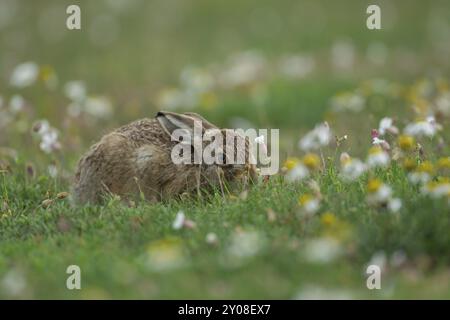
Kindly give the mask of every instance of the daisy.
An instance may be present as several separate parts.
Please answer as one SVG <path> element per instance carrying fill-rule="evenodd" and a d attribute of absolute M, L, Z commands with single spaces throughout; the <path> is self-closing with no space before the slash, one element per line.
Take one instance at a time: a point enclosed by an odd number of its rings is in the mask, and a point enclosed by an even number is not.
<path fill-rule="evenodd" d="M 14 69 L 10 79 L 10 84 L 15 87 L 22 88 L 32 85 L 36 81 L 39 74 L 39 67 L 36 63 L 32 62 L 27 62 L 19 65 Z"/>
<path fill-rule="evenodd" d="M 300 206 L 306 213 L 310 214 L 314 214 L 318 211 L 320 207 L 320 203 L 319 199 L 310 194 L 304 194 L 299 197 L 298 202 Z"/>
<path fill-rule="evenodd" d="M 331 140 L 332 134 L 331 136 L 331 131 L 327 122 L 318 125 L 311 131 L 306 134 L 299 142 L 299 147 L 303 150 L 307 151 L 309 150 L 318 149 L 321 147 L 328 145 Z"/>
<path fill-rule="evenodd" d="M 377 167 L 384 167 L 388 165 L 390 161 L 389 154 L 380 147 L 379 145 L 373 147 L 369 150 L 369 154 L 367 160 L 367 165 L 372 168 Z"/>
<path fill-rule="evenodd" d="M 365 172 L 367 168 L 365 164 L 360 160 L 351 158 L 348 154 L 342 154 L 341 157 L 341 165 L 340 176 L 345 180 L 349 181 L 353 181 L 357 179 Z"/>

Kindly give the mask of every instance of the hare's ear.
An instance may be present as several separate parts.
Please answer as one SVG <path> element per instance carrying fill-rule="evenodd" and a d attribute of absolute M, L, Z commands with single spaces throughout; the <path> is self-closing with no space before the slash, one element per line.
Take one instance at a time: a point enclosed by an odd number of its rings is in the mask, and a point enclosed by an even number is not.
<path fill-rule="evenodd" d="M 188 130 L 189 132 L 193 131 L 195 119 L 187 115 L 179 114 L 171 112 L 160 111 L 156 114 L 156 118 L 166 133 L 171 136 L 174 130 L 181 129 Z"/>
<path fill-rule="evenodd" d="M 217 129 L 219 128 L 208 121 L 200 115 L 196 113 L 192 112 L 185 112 L 183 114 L 191 117 L 202 122 L 203 127 L 206 129 Z"/>

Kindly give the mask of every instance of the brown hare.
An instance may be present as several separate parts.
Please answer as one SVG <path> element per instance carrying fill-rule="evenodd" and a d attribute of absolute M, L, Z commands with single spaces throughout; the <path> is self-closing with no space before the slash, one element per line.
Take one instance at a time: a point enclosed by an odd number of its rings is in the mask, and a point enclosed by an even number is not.
<path fill-rule="evenodd" d="M 105 195 L 118 195 L 122 199 L 133 199 L 143 195 L 146 200 L 155 202 L 178 196 L 184 193 L 202 192 L 218 188 L 223 191 L 225 186 L 256 181 L 257 177 L 257 169 L 251 160 L 251 141 L 233 130 L 225 129 L 219 129 L 199 115 L 194 113 L 187 113 L 181 114 L 170 112 L 157 112 L 155 119 L 143 119 L 124 126 L 106 135 L 87 152 L 79 161 L 75 176 L 75 182 L 73 190 L 73 199 L 75 203 L 82 204 L 89 203 L 96 204 L 101 202 Z M 245 158 L 244 163 L 238 164 L 226 163 L 231 155 L 224 152 L 217 157 L 222 157 L 223 161 L 211 164 L 201 163 L 174 163 L 171 156 L 172 150 L 180 141 L 174 140 L 172 134 L 176 129 L 186 130 L 191 134 L 195 124 L 200 123 L 203 129 L 202 134 L 207 130 L 214 129 L 220 132 L 226 145 L 226 135 L 244 143 L 244 150 L 232 149 L 224 147 L 223 150 L 233 150 L 245 154 L 237 155 Z M 236 153 L 231 156 L 236 157 Z"/>

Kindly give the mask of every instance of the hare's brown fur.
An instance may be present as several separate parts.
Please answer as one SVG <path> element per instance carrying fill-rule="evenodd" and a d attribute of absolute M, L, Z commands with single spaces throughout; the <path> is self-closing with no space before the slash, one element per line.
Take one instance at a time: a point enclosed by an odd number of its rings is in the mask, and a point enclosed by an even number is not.
<path fill-rule="evenodd" d="M 76 173 L 73 193 L 73 197 L 76 203 L 100 203 L 105 194 L 113 194 L 118 195 L 125 199 L 143 195 L 147 200 L 156 202 L 183 193 L 206 187 L 210 184 L 217 185 L 220 179 L 219 175 L 215 172 L 216 168 L 193 165 L 173 164 L 171 157 L 171 151 L 176 142 L 171 141 L 171 137 L 167 134 L 159 121 L 155 119 L 142 119 L 124 126 L 106 135 L 97 143 L 80 159 Z"/>

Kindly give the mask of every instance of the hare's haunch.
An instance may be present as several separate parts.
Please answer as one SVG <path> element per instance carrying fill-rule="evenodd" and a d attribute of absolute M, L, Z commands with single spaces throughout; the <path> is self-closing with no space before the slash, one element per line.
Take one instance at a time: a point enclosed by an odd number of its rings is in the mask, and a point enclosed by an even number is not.
<path fill-rule="evenodd" d="M 100 203 L 104 196 L 109 194 L 118 195 L 124 199 L 131 199 L 143 195 L 148 201 L 159 201 L 185 193 L 197 192 L 205 190 L 210 190 L 216 187 L 222 188 L 223 183 L 231 183 L 253 181 L 257 178 L 256 167 L 250 160 L 251 141 L 231 130 L 221 128 L 220 133 L 224 136 L 234 135 L 233 139 L 245 139 L 245 150 L 235 151 L 246 153 L 242 155 L 232 155 L 246 159 L 244 164 L 215 163 L 211 164 L 182 163 L 175 164 L 171 156 L 174 146 L 180 142 L 173 139 L 172 133 L 179 128 L 192 133 L 195 124 L 200 122 L 203 129 L 219 129 L 199 115 L 194 113 L 179 114 L 170 112 L 158 112 L 154 119 L 143 119 L 124 126 L 106 135 L 87 152 L 79 161 L 75 176 L 73 195 L 74 201 L 79 204 L 92 203 Z M 225 147 L 222 155 L 225 159 L 231 155 L 225 155 Z"/>

